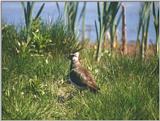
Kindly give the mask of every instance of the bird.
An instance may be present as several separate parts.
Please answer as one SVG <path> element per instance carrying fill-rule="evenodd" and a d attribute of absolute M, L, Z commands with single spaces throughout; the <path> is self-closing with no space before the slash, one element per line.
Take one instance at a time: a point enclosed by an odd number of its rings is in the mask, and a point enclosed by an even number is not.
<path fill-rule="evenodd" d="M 71 61 L 70 70 L 69 74 L 70 82 L 76 86 L 81 89 L 89 89 L 90 91 L 95 93 L 99 91 L 97 90 L 101 90 L 100 89 L 96 84 L 96 82 L 93 78 L 91 74 L 86 68 L 82 67 L 80 62 L 79 59 L 79 52 L 75 52 L 75 53 L 70 54 L 69 58 Z"/>

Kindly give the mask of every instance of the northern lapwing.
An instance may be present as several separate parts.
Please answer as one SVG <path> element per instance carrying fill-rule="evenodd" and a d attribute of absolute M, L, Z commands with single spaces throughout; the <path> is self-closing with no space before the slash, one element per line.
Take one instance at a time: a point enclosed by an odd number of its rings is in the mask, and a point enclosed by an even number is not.
<path fill-rule="evenodd" d="M 70 54 L 69 59 L 70 57 L 71 63 L 69 77 L 70 79 L 68 80 L 72 81 L 70 82 L 82 89 L 86 89 L 88 88 L 89 90 L 93 92 L 97 92 L 100 88 L 96 85 L 96 82 L 93 78 L 91 74 L 88 70 L 81 66 L 81 64 L 79 60 L 79 52 L 74 52 L 76 53 Z"/>

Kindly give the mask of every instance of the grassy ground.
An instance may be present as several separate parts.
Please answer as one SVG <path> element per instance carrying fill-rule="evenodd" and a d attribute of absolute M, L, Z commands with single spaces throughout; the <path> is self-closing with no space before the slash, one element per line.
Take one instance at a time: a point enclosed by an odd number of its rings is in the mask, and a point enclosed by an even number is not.
<path fill-rule="evenodd" d="M 101 88 L 100 92 L 96 94 L 91 93 L 88 89 L 81 92 L 72 85 L 67 82 L 67 76 L 70 63 L 66 58 L 57 54 L 52 55 L 46 54 L 42 56 L 35 56 L 27 55 L 23 56 L 19 55 L 14 55 L 12 56 L 2 52 L 3 56 L 2 61 L 2 119 L 46 119 L 93 119 L 159 119 L 159 87 L 158 72 L 154 71 L 157 64 L 157 58 L 151 58 L 142 62 L 137 58 L 117 56 L 111 57 L 109 53 L 104 53 L 102 58 L 99 64 L 94 61 L 94 51 L 91 49 L 86 49 L 81 51 L 81 61 L 83 65 L 91 71 L 95 78 L 99 87 Z"/>
<path fill-rule="evenodd" d="M 71 33 L 60 23 L 47 26 L 43 24 L 34 25 L 31 35 L 31 42 L 26 44 L 25 31 L 23 27 L 18 33 L 15 27 L 6 25 L 2 26 L 2 119 L 12 120 L 13 119 L 33 119 L 31 120 L 38 119 L 82 119 L 159 119 L 159 89 L 158 70 L 157 66 L 158 62 L 158 57 L 151 57 L 142 61 L 136 57 L 131 57 L 116 55 L 112 55 L 108 52 L 104 51 L 100 63 L 95 63 L 95 54 L 96 50 L 91 47 L 87 46 L 80 52 L 80 58 L 83 66 L 89 69 L 94 76 L 98 85 L 101 89 L 99 93 L 95 94 L 92 93 L 88 90 L 80 91 L 72 85 L 68 83 L 68 77 L 67 77 L 70 65 L 70 61 L 65 57 L 72 49 L 75 44 L 75 38 L 71 36 Z"/>

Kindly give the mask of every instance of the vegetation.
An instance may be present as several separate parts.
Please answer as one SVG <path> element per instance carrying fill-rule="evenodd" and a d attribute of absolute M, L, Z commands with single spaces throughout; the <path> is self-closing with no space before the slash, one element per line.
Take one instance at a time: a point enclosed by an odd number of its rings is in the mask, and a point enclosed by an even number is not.
<path fill-rule="evenodd" d="M 160 54 L 159 50 L 159 46 L 158 46 L 160 42 L 159 28 L 159 13 L 160 9 L 157 3 L 157 6 L 155 1 L 154 3 L 153 1 L 153 8 L 152 6 L 153 10 L 154 21 L 154 25 L 156 33 L 156 38 L 157 50 L 158 56 Z"/>
<path fill-rule="evenodd" d="M 26 35 L 27 40 L 26 45 L 27 47 L 27 45 L 30 41 L 30 33 L 32 33 L 31 31 L 31 27 L 34 20 L 35 22 L 39 17 L 43 9 L 45 4 L 43 3 L 41 6 L 34 19 L 33 18 L 33 14 L 32 16 L 34 5 L 35 2 L 28 2 L 24 3 L 26 2 L 21 2 L 22 7 L 23 9 L 25 21 L 26 29 L 26 33 L 27 37 Z"/>
<path fill-rule="evenodd" d="M 122 53 L 125 54 L 126 54 L 127 50 L 126 49 L 126 22 L 125 9 L 124 5 L 122 5 Z"/>
<path fill-rule="evenodd" d="M 142 31 L 141 35 L 142 37 L 141 36 L 140 53 L 141 57 L 144 58 L 145 56 L 146 51 L 147 47 L 148 32 L 150 17 L 150 13 L 152 2 L 144 2 L 146 3 L 142 3 L 141 6 L 142 6 L 141 9 L 139 17 L 140 15 L 139 24 L 139 25 L 137 37 L 139 39 L 137 39 L 139 42 L 140 31 Z"/>
<path fill-rule="evenodd" d="M 140 45 L 140 54 L 143 59 L 146 55 L 146 53 L 148 45 L 147 42 L 148 44 L 148 35 L 149 25 L 151 14 L 152 13 L 154 20 L 154 25 L 156 36 L 156 47 L 157 45 L 156 50 L 158 56 L 159 52 L 158 48 L 160 47 L 158 47 L 159 43 L 160 39 L 159 41 L 159 33 L 158 35 L 159 31 L 159 6 L 154 5 L 157 3 L 155 2 L 145 2 L 141 4 L 140 16 L 138 29 L 137 40 Z M 140 41 L 140 37 L 139 39 L 140 33 L 141 31 L 141 43 Z"/>
<path fill-rule="evenodd" d="M 79 18 L 80 21 L 82 17 L 82 39 L 84 42 L 85 38 L 85 22 L 86 14 L 86 10 L 87 2 L 84 2 L 82 10 Z"/>
<path fill-rule="evenodd" d="M 159 120 L 159 72 L 158 68 L 159 64 L 158 60 L 158 56 L 149 57 L 142 60 L 138 57 L 133 57 L 129 55 L 121 55 L 116 52 L 114 57 L 111 52 L 104 49 L 101 53 L 101 59 L 98 64 L 95 60 L 97 45 L 93 44 L 89 42 L 84 44 L 78 42 L 77 35 L 71 34 L 72 32 L 64 22 L 63 18 L 58 18 L 58 20 L 48 24 L 44 23 L 40 18 L 32 22 L 30 29 L 30 43 L 25 47 L 26 35 L 25 27 L 23 27 L 18 31 L 14 25 L 2 24 L 2 119 L 7 120 L 55 120 L 64 119 L 68 120 L 77 119 L 100 119 L 98 120 L 109 119 L 120 120 L 124 119 L 129 120 L 129 119 L 136 120 Z M 94 94 L 88 90 L 81 91 L 68 82 L 68 75 L 70 64 L 70 60 L 67 58 L 70 53 L 79 50 L 80 50 L 80 58 L 83 66 L 90 70 L 96 80 L 97 83 L 100 88 L 100 93 Z"/>
<path fill-rule="evenodd" d="M 64 10 L 65 16 L 65 23 L 70 31 L 74 34 L 76 35 L 76 29 L 75 31 L 76 22 L 76 18 L 78 18 L 78 12 L 79 2 L 65 2 Z M 79 21 L 83 15 L 85 11 L 86 2 L 85 4 L 84 2 L 83 9 L 82 7 L 81 13 L 79 17 Z M 86 26 L 84 24 L 83 22 L 83 26 Z M 84 17 L 83 20 L 84 22 Z"/>
<path fill-rule="evenodd" d="M 116 16 L 120 7 L 120 2 L 101 2 L 103 3 L 97 2 L 97 7 L 98 17 L 98 21 L 99 25 L 95 20 L 95 24 L 97 39 L 98 43 L 97 47 L 96 60 L 99 61 L 100 61 L 101 56 L 102 44 L 104 40 L 105 34 L 105 33 L 108 29 L 110 31 L 111 39 L 111 51 L 112 51 L 116 33 L 116 29 L 118 25 L 118 21 L 116 24 Z M 101 4 L 103 5 L 100 5 Z"/>

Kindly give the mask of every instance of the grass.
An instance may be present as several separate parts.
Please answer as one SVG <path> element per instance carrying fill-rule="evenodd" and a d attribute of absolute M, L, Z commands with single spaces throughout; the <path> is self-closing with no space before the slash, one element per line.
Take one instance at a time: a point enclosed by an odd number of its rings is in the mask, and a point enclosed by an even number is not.
<path fill-rule="evenodd" d="M 81 93 L 74 87 L 70 84 L 67 83 L 67 75 L 69 67 L 69 60 L 68 60 L 62 56 L 54 55 L 46 56 L 30 56 L 22 57 L 18 55 L 11 59 L 8 58 L 8 63 L 5 63 L 2 67 L 2 119 L 45 119 L 106 119 L 159 119 L 159 110 L 158 73 L 151 73 L 156 65 L 157 60 L 153 58 L 150 60 L 142 63 L 138 59 L 129 57 L 111 57 L 106 54 L 102 57 L 102 61 L 98 64 L 92 60 L 94 59 L 92 56 L 94 50 L 83 50 L 81 60 L 84 66 L 90 70 L 94 76 L 98 84 L 101 89 L 100 93 L 96 94 L 91 93 L 87 90 L 82 91 Z"/>
<path fill-rule="evenodd" d="M 159 86 L 158 71 L 154 71 L 158 63 L 158 58 L 156 57 L 149 58 L 143 61 L 136 57 L 132 57 L 116 55 L 110 55 L 110 52 L 104 51 L 99 64 L 95 60 L 95 49 L 87 47 L 81 51 L 80 58 L 83 66 L 90 70 L 94 76 L 98 85 L 101 89 L 99 93 L 95 94 L 92 93 L 88 90 L 80 91 L 71 84 L 68 83 L 68 73 L 70 65 L 70 61 L 66 57 L 65 52 L 69 52 L 72 47 L 71 45 L 69 49 L 69 41 L 65 42 L 61 48 L 60 43 L 64 43 L 66 36 L 69 40 L 70 35 L 66 30 L 60 29 L 64 26 L 55 26 L 51 27 L 51 35 L 49 34 L 49 30 L 46 29 L 46 33 L 41 32 L 42 28 L 40 29 L 39 33 L 34 33 L 39 37 L 36 41 L 40 46 L 42 40 L 43 50 L 44 51 L 36 51 L 36 45 L 34 53 L 25 51 L 21 53 L 21 46 L 18 46 L 19 52 L 17 50 L 18 40 L 20 43 L 23 39 L 23 31 L 17 33 L 13 26 L 8 26 L 2 30 L 2 103 L 2 119 L 7 120 L 12 120 L 17 119 L 26 120 L 39 120 L 47 119 L 45 120 L 72 119 L 116 119 L 114 120 L 123 119 L 136 119 L 146 119 L 150 120 L 159 119 Z M 46 39 L 51 40 L 52 45 L 59 44 L 56 46 L 52 46 L 45 51 L 46 47 L 43 41 Z M 63 34 L 57 35 L 56 29 Z M 31 43 L 31 48 L 36 43 Z"/>

